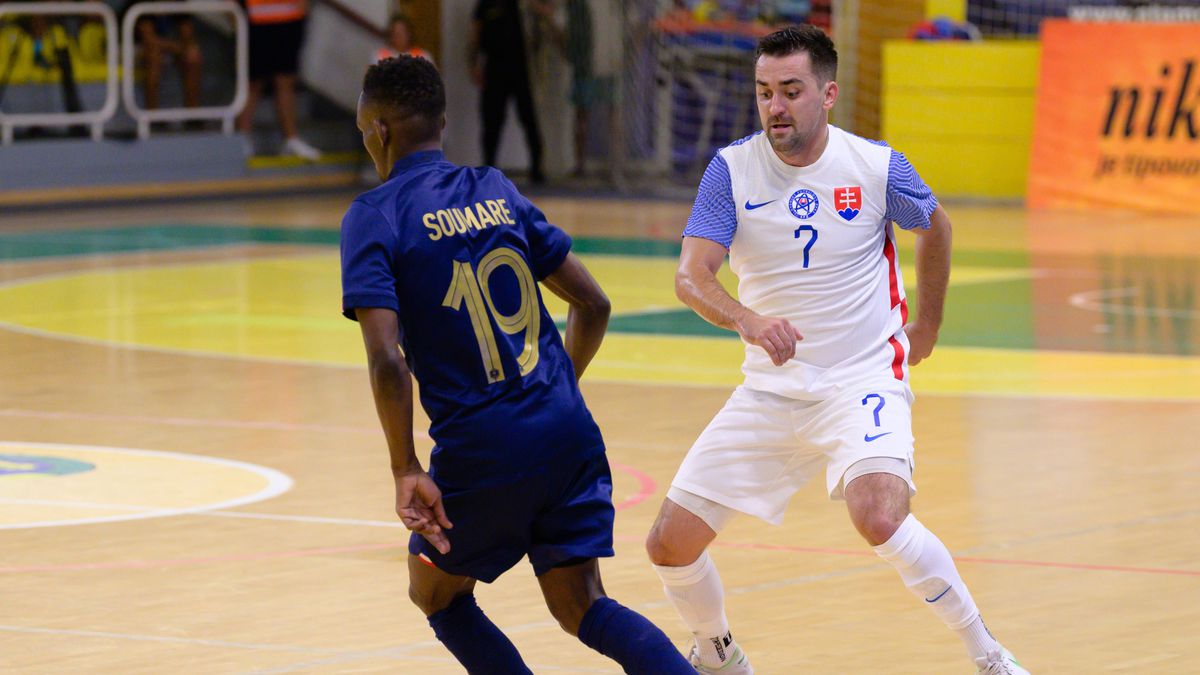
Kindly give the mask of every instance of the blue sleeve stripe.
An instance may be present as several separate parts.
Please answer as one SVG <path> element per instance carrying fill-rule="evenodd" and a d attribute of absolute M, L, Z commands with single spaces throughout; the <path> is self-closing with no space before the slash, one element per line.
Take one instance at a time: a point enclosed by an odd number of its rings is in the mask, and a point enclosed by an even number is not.
<path fill-rule="evenodd" d="M 926 229 L 930 227 L 930 217 L 938 203 L 931 190 L 922 180 L 905 156 L 893 149 L 890 156 L 887 182 L 885 218 L 894 222 L 901 228 L 907 230 L 917 228 Z"/>
<path fill-rule="evenodd" d="M 694 205 L 683 233 L 685 237 L 698 237 L 711 240 L 729 248 L 737 228 L 737 215 L 736 206 L 733 200 L 731 179 L 728 164 L 719 152 L 710 163 L 702 177 Z"/>

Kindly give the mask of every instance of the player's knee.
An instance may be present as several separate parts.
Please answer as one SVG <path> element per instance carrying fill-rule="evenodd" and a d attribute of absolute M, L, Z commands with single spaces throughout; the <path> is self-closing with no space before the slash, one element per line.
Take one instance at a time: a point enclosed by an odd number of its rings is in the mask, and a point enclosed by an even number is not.
<path fill-rule="evenodd" d="M 410 584 L 408 591 L 409 598 L 427 617 L 445 608 L 449 603 L 452 598 L 441 597 L 437 594 L 421 588 L 414 584 Z"/>
<path fill-rule="evenodd" d="M 591 605 L 582 604 L 574 598 L 560 600 L 547 600 L 548 609 L 563 631 L 572 636 L 577 636 L 584 616 Z"/>
<path fill-rule="evenodd" d="M 695 561 L 699 554 L 693 555 L 678 545 L 679 542 L 677 538 L 667 536 L 657 524 L 647 536 L 645 543 L 646 552 L 652 564 L 660 566 L 685 566 Z"/>
<path fill-rule="evenodd" d="M 644 545 L 647 555 L 652 564 L 659 565 L 666 564 L 661 561 L 669 555 L 666 544 L 659 534 L 657 525 L 647 534 Z"/>
<path fill-rule="evenodd" d="M 888 541 L 904 521 L 904 516 L 884 511 L 875 511 L 864 514 L 856 520 L 855 524 L 859 532 L 871 546 L 878 546 Z"/>

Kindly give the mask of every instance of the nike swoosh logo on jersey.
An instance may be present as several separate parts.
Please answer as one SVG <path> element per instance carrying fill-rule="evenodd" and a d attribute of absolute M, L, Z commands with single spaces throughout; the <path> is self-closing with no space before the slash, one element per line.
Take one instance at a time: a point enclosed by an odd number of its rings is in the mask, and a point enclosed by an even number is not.
<path fill-rule="evenodd" d="M 934 603 L 946 594 L 952 588 L 949 585 L 946 589 L 932 599 L 925 598 L 926 603 Z"/>
<path fill-rule="evenodd" d="M 867 434 L 864 435 L 864 441 L 869 443 L 882 437 L 890 434 L 893 432 L 885 432 L 874 436 Z"/>
<path fill-rule="evenodd" d="M 763 207 L 778 200 L 771 200 L 757 204 L 752 204 L 748 199 L 744 205 L 746 210 L 754 210 Z"/>

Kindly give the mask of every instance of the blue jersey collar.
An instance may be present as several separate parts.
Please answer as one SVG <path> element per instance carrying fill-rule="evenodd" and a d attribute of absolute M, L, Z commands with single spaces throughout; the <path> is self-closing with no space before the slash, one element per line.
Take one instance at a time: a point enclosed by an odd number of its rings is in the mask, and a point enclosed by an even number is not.
<path fill-rule="evenodd" d="M 412 153 L 396 161 L 388 177 L 390 179 L 409 169 L 419 164 L 438 162 L 445 161 L 443 150 L 427 150 Z"/>

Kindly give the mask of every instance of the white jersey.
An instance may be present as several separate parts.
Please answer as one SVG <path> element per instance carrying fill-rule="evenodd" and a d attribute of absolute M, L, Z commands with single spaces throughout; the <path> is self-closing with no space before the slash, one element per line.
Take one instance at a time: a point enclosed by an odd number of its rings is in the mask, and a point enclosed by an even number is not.
<path fill-rule="evenodd" d="M 821 400 L 829 398 L 848 385 L 885 377 L 907 382 L 908 341 L 902 328 L 907 319 L 907 307 L 891 222 L 905 229 L 927 227 L 937 201 L 903 156 L 885 145 L 863 139 L 830 125 L 828 145 L 818 160 L 806 167 L 792 167 L 779 159 L 761 132 L 721 149 L 706 171 L 684 235 L 711 239 L 729 248 L 731 270 L 738 276 L 738 301 L 760 315 L 789 319 L 803 336 L 791 361 L 777 368 L 762 348 L 747 344 L 743 369 L 746 387 L 796 399 Z"/>

